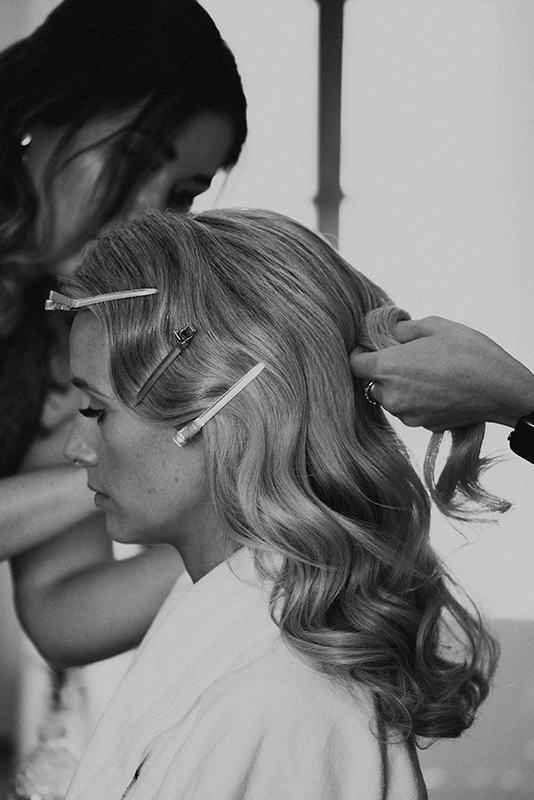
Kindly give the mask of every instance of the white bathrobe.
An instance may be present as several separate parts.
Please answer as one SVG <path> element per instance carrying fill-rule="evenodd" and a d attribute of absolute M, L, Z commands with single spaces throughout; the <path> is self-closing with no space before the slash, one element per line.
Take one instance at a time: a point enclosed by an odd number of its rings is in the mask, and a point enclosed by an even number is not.
<path fill-rule="evenodd" d="M 180 577 L 145 637 L 134 662 L 105 711 L 71 784 L 67 800 L 314 800 L 421 800 L 426 797 L 414 749 L 404 743 L 384 745 L 372 734 L 376 724 L 372 702 L 361 688 L 347 689 L 309 665 L 286 646 L 269 614 L 268 591 L 257 580 L 251 556 L 243 549 L 193 585 L 187 576 Z"/>

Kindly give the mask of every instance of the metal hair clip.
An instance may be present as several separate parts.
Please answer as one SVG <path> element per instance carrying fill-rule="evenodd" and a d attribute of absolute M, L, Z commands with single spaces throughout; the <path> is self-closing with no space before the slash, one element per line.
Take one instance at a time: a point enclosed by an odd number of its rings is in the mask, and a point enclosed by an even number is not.
<path fill-rule="evenodd" d="M 179 331 L 173 331 L 174 335 L 178 339 L 178 344 L 161 362 L 145 382 L 136 395 L 135 403 L 136 407 L 143 399 L 163 373 L 174 360 L 178 356 L 187 348 L 191 340 L 196 333 L 196 329 L 191 323 Z"/>
<path fill-rule="evenodd" d="M 45 301 L 45 310 L 50 311 L 57 310 L 70 311 L 108 301 L 149 295 L 157 293 L 159 289 L 153 288 L 143 288 L 134 290 L 127 290 L 94 296 L 86 298 L 71 298 L 55 291 L 50 291 L 49 299 Z"/>
<path fill-rule="evenodd" d="M 198 417 L 190 423 L 179 430 L 173 438 L 173 441 L 180 447 L 184 446 L 190 439 L 194 437 L 209 420 L 225 406 L 255 378 L 256 378 L 265 367 L 265 362 L 260 362 L 250 370 L 239 380 L 210 407 Z"/>

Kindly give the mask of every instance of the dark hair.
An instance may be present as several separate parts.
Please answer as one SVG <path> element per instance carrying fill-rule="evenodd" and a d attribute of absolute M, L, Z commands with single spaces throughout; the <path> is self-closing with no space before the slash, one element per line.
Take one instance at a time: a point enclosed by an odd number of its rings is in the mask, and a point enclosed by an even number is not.
<path fill-rule="evenodd" d="M 0 349 L 5 350 L 8 337 L 25 314 L 23 293 L 40 272 L 48 254 L 41 252 L 32 239 L 37 200 L 22 158 L 21 138 L 37 124 L 64 130 L 63 145 L 88 121 L 139 106 L 138 114 L 112 137 L 103 176 L 103 202 L 78 234 L 72 248 L 77 250 L 121 210 L 137 185 L 145 178 L 166 137 L 174 137 L 195 116 L 205 111 L 229 115 L 235 137 L 223 167 L 230 168 L 237 160 L 246 137 L 246 102 L 234 57 L 222 39 L 210 15 L 194 0 L 64 0 L 32 35 L 12 45 L 0 55 Z M 46 176 L 50 183 L 61 162 L 61 151 L 49 163 Z M 0 375 L 0 388 L 11 380 L 11 375 Z M 15 431 L 19 422 L 13 422 L 9 429 Z"/>
<path fill-rule="evenodd" d="M 496 662 L 497 647 L 477 614 L 458 599 L 457 588 L 429 543 L 430 500 L 400 440 L 380 409 L 365 401 L 362 384 L 351 376 L 348 354 L 356 346 L 371 341 L 375 348 L 383 345 L 397 318 L 385 293 L 341 258 L 322 238 L 286 217 L 268 211 L 233 209 L 190 215 L 147 213 L 99 238 L 88 250 L 83 264 L 63 286 L 68 295 L 78 297 L 147 286 L 158 288 L 158 294 L 92 306 L 108 333 L 111 382 L 118 397 L 135 414 L 170 429 L 189 423 L 257 362 L 266 363 L 262 373 L 202 429 L 207 472 L 217 512 L 231 544 L 250 548 L 262 573 L 275 581 L 271 607 L 285 641 L 323 670 L 340 679 L 366 686 L 375 698 L 387 727 L 405 736 L 454 737 L 469 726 L 486 695 Z M 192 323 L 198 330 L 188 350 L 172 362 L 139 405 L 135 405 L 138 389 L 172 348 L 173 329 Z M 458 470 L 471 468 L 465 449 Z"/>

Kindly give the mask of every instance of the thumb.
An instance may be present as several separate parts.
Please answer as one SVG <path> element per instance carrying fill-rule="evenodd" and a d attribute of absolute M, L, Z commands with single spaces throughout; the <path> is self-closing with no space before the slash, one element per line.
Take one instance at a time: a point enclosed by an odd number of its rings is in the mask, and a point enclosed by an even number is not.
<path fill-rule="evenodd" d="M 423 326 L 421 320 L 407 320 L 398 322 L 395 327 L 395 337 L 397 338 L 399 343 L 404 344 L 429 335 L 429 333 Z"/>

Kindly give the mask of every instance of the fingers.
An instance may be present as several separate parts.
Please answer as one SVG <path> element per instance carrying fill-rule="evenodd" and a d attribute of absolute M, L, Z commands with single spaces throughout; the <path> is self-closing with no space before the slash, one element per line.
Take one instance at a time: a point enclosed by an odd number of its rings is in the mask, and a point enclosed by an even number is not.
<path fill-rule="evenodd" d="M 375 371 L 377 358 L 375 352 L 366 352 L 357 347 L 356 349 L 351 352 L 349 357 L 351 369 L 355 377 L 366 380 L 376 379 Z"/>
<path fill-rule="evenodd" d="M 396 324 L 395 329 L 395 336 L 401 344 L 407 343 L 424 335 L 421 331 L 420 326 L 420 320 L 408 320 L 406 321 L 402 321 Z"/>
<path fill-rule="evenodd" d="M 402 321 L 395 326 L 395 335 L 401 345 L 406 343 L 438 333 L 448 324 L 448 321 L 440 317 L 434 316 L 430 316 L 422 319 Z"/>
<path fill-rule="evenodd" d="M 440 331 L 447 321 L 438 317 L 427 317 L 420 320 L 408 320 L 397 323 L 395 327 L 395 336 L 398 340 L 400 344 L 405 344 L 421 338 L 429 336 Z M 357 347 L 350 353 L 350 363 L 355 376 L 364 379 L 375 379 L 378 377 L 376 373 L 376 354 L 365 351 L 362 347 Z"/>

